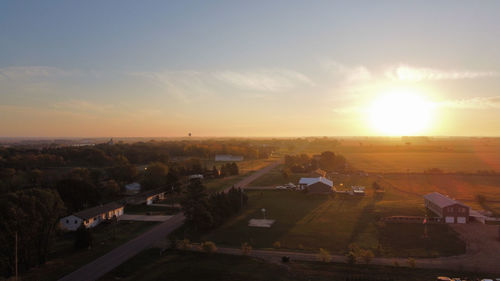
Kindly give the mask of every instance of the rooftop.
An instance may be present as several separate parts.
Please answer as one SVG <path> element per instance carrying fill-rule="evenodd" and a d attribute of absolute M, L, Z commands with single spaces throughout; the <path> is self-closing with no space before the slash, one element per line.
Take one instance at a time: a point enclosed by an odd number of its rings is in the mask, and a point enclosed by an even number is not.
<path fill-rule="evenodd" d="M 432 202 L 442 208 L 445 207 L 456 204 L 462 205 L 467 207 L 467 206 L 460 202 L 452 199 L 444 195 L 437 192 L 432 192 L 434 193 L 430 193 L 424 196 L 424 198 Z"/>
<path fill-rule="evenodd" d="M 106 204 L 98 206 L 83 210 L 74 214 L 74 216 L 84 219 L 88 219 L 107 212 L 109 211 L 118 209 L 124 206 L 124 204 L 116 202 L 111 202 Z"/>
<path fill-rule="evenodd" d="M 316 178 L 301 178 L 299 182 L 300 185 L 310 185 L 319 182 L 321 182 L 332 187 L 333 186 L 333 182 L 323 177 L 318 177 Z"/>

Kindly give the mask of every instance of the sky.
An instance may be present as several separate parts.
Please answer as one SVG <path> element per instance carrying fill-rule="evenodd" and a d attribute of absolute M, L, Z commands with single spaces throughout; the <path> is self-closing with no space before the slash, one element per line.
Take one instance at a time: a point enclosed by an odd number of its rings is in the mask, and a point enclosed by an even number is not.
<path fill-rule="evenodd" d="M 366 136 L 404 133 L 408 131 L 383 131 L 384 124 L 373 124 L 372 120 L 398 120 L 394 115 L 373 116 L 373 106 L 389 95 L 408 93 L 424 101 L 429 108 L 407 105 L 398 111 L 409 114 L 413 122 L 425 114 L 426 125 L 411 134 L 447 136 L 500 136 L 500 1 L 166 1 L 18 1 L 0 0 L 0 137 L 168 137 L 185 136 L 190 132 L 195 136 Z M 390 104 L 378 110 L 393 113 Z"/>

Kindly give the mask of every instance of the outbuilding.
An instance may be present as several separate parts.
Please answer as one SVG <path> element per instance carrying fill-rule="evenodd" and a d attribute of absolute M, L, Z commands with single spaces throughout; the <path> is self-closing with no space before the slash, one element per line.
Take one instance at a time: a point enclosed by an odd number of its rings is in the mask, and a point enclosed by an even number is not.
<path fill-rule="evenodd" d="M 333 182 L 323 177 L 318 177 L 316 178 L 301 178 L 299 182 L 299 189 L 303 190 L 307 190 L 310 193 L 331 193 L 333 190 Z"/>
<path fill-rule="evenodd" d="M 428 194 L 424 196 L 425 205 L 427 209 L 428 209 L 437 215 L 442 218 L 445 223 L 465 223 L 469 222 L 470 214 L 470 207 L 458 201 L 452 199 L 444 195 L 437 192 L 433 192 Z"/>
<path fill-rule="evenodd" d="M 244 157 L 240 155 L 235 155 L 221 154 L 217 154 L 219 155 L 215 155 L 215 161 L 218 162 L 239 162 L 244 160 Z"/>

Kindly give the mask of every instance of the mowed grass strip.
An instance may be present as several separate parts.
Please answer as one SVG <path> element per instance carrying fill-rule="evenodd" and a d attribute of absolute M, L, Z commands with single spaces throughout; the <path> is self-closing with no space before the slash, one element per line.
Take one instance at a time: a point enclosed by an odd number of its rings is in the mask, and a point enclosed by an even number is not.
<path fill-rule="evenodd" d="M 301 192 L 273 191 L 248 191 L 249 202 L 244 211 L 219 228 L 203 237 L 203 239 L 214 241 L 220 245 L 239 247 L 245 241 L 257 248 L 272 248 L 275 242 L 280 241 L 280 248 L 295 250 L 303 250 L 316 251 L 320 248 L 325 248 L 337 254 L 345 254 L 350 243 L 358 243 L 362 248 L 373 249 L 379 256 L 409 256 L 422 257 L 460 254 L 464 252 L 464 244 L 447 225 L 440 226 L 428 225 L 433 237 L 440 237 L 440 243 L 425 243 L 423 236 L 423 227 L 404 224 L 390 225 L 378 222 L 381 217 L 392 215 L 424 215 L 425 211 L 421 200 L 398 198 L 396 190 L 391 196 L 391 191 L 387 191 L 389 200 L 377 199 L 371 196 L 361 197 L 345 195 L 332 196 L 328 195 L 312 195 Z M 271 228 L 260 228 L 248 227 L 248 221 L 253 218 L 263 218 L 261 208 L 266 208 L 266 218 L 277 220 Z M 391 246 L 391 239 L 400 239 L 403 243 Z"/>

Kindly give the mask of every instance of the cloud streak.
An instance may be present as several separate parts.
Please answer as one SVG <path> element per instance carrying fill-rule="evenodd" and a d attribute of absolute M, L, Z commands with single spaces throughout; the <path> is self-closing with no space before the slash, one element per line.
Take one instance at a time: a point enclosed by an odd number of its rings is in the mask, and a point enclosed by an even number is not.
<path fill-rule="evenodd" d="M 430 68 L 420 67 L 414 67 L 403 65 L 392 67 L 386 71 L 386 77 L 392 80 L 401 81 L 406 81 L 415 82 L 427 80 L 452 80 L 471 79 L 492 77 L 496 77 L 500 76 L 500 72 L 490 71 L 481 71 L 459 70 L 443 70 Z"/>
<path fill-rule="evenodd" d="M 44 79 L 58 77 L 62 77 L 71 75 L 75 74 L 75 71 L 69 71 L 54 67 L 42 66 L 18 66 L 14 67 L 8 67 L 0 68 L 0 79 L 5 80 L 19 80 L 40 79 Z"/>
<path fill-rule="evenodd" d="M 167 93 L 180 100 L 187 102 L 191 101 L 201 95 L 210 95 L 218 93 L 232 92 L 236 90 L 245 92 L 264 93 L 277 93 L 291 91 L 301 87 L 309 87 L 314 85 L 313 81 L 305 75 L 295 71 L 283 69 L 268 69 L 264 70 L 233 71 L 231 70 L 223 71 L 173 71 L 151 72 L 140 72 L 132 73 L 131 75 L 150 81 L 154 82 L 166 89 Z"/>
<path fill-rule="evenodd" d="M 462 109 L 489 109 L 500 108 L 500 96 L 494 96 L 490 97 L 475 97 L 466 99 L 448 100 L 435 103 L 439 107 L 447 108 Z"/>
<path fill-rule="evenodd" d="M 314 84 L 310 78 L 301 73 L 289 70 L 277 69 L 272 70 L 246 71 L 243 72 L 233 71 L 221 71 L 212 73 L 212 76 L 216 79 L 221 82 L 238 88 L 242 90 L 270 92 L 279 92 L 292 90 L 295 88 L 306 85 L 309 86 L 313 86 Z"/>

